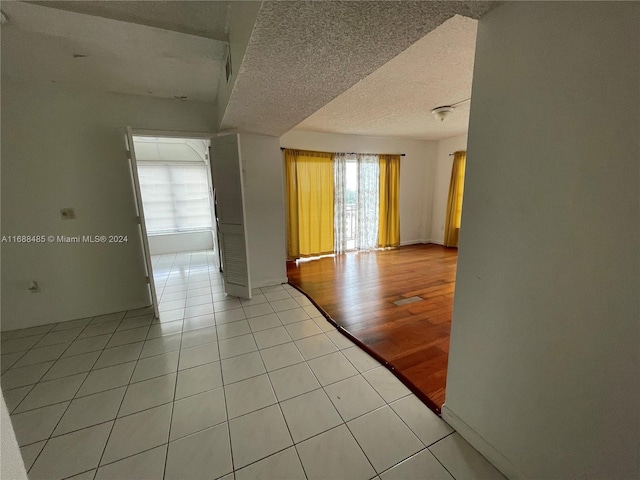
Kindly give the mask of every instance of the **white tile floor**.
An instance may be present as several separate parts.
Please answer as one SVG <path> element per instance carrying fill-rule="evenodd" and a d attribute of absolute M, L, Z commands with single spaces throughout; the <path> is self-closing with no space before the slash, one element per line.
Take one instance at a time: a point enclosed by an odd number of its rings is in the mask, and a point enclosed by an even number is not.
<path fill-rule="evenodd" d="M 286 284 L 256 290 L 250 301 L 226 297 L 213 251 L 154 257 L 154 273 L 160 301 L 161 319 L 154 319 L 149 308 L 2 333 L 2 387 L 30 479 L 295 479 L 399 479 L 504 478 L 481 456 L 426 407 L 388 371 L 333 328 L 304 296 Z"/>

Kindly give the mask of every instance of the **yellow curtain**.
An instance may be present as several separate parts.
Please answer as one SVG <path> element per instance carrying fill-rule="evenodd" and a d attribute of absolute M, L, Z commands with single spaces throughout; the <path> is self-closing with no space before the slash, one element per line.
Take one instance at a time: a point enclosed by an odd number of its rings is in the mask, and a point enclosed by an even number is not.
<path fill-rule="evenodd" d="M 334 184 L 333 157 L 332 153 L 285 149 L 285 166 L 287 191 L 288 243 L 288 258 L 292 259 L 332 253 L 334 248 Z"/>
<path fill-rule="evenodd" d="M 444 245 L 448 247 L 457 247 L 458 244 L 462 210 L 464 185 L 464 180 L 466 164 L 466 151 L 456 151 L 454 155 L 451 177 L 446 216 Z"/>
<path fill-rule="evenodd" d="M 393 247 L 398 246 L 400 242 L 399 203 L 400 155 L 379 155 L 379 215 L 378 248 Z"/>

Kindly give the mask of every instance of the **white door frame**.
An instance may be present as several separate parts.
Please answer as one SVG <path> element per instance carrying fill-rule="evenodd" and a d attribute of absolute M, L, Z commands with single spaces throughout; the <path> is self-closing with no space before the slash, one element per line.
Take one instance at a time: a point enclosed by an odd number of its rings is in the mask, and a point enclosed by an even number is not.
<path fill-rule="evenodd" d="M 127 147 L 129 155 L 129 164 L 133 185 L 134 198 L 136 209 L 136 214 L 141 245 L 142 250 L 145 262 L 145 271 L 147 283 L 149 287 L 152 304 L 155 318 L 159 318 L 159 309 L 157 295 L 153 273 L 145 219 L 139 180 L 135 150 L 133 142 L 133 136 L 131 127 L 127 127 Z"/>

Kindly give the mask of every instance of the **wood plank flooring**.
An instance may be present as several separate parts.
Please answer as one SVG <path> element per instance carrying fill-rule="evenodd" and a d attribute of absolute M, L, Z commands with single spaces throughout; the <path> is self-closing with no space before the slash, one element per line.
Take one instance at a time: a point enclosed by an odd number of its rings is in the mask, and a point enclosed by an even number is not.
<path fill-rule="evenodd" d="M 304 292 L 341 327 L 376 357 L 381 360 L 437 413 L 444 402 L 449 345 L 449 341 L 457 258 L 457 250 L 431 244 L 401 247 L 392 250 L 341 255 L 296 263 L 287 262 L 289 282 Z M 392 302 L 419 296 L 419 301 L 398 306 Z"/>

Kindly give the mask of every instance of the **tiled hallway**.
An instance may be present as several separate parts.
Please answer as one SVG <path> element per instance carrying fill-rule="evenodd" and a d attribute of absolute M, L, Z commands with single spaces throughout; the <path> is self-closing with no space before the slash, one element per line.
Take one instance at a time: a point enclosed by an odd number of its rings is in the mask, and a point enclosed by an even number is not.
<path fill-rule="evenodd" d="M 162 311 L 158 321 L 148 309 L 117 313 L 1 334 L 2 387 L 30 479 L 289 479 L 432 479 L 504 478 L 483 458 L 426 407 L 389 372 L 333 328 L 310 302 L 288 284 L 258 289 L 250 301 L 226 298 L 214 252 L 185 253 L 154 257 L 154 273 Z"/>

